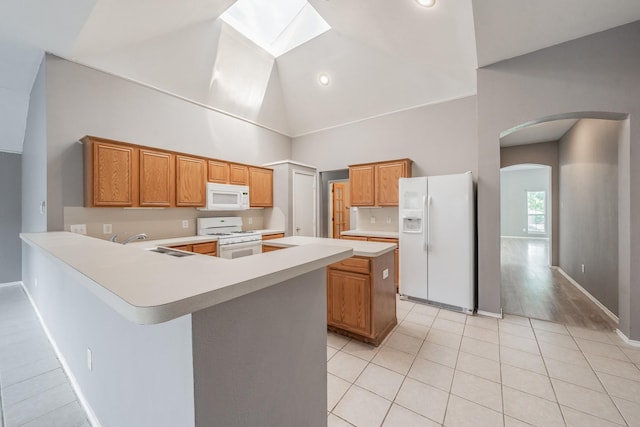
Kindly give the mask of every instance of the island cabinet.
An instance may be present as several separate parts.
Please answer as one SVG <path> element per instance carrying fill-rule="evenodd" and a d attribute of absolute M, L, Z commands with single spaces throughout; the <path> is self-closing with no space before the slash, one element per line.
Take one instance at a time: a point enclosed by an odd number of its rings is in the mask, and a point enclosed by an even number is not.
<path fill-rule="evenodd" d="M 394 266 L 394 255 L 392 251 L 374 258 L 355 256 L 333 264 L 327 267 L 327 320 L 329 330 L 378 346 L 397 324 L 395 288 L 393 284 Z"/>
<path fill-rule="evenodd" d="M 376 237 L 372 237 L 352 235 L 342 235 L 340 239 L 348 240 L 369 241 L 396 244 L 396 248 L 394 252 L 395 258 L 395 279 L 396 293 L 399 289 L 399 240 L 396 238 Z"/>
<path fill-rule="evenodd" d="M 192 157 L 181 155 L 176 155 L 176 206 L 183 207 L 204 207 L 206 204 L 206 176 L 207 171 L 206 167 L 205 160 L 201 158 Z"/>
<path fill-rule="evenodd" d="M 146 207 L 170 207 L 174 205 L 175 197 L 175 162 L 173 153 L 152 150 L 143 148 L 139 150 L 139 206 Z"/>
<path fill-rule="evenodd" d="M 229 184 L 238 185 L 249 185 L 249 167 L 245 165 L 230 163 L 229 166 Z"/>
<path fill-rule="evenodd" d="M 172 249 L 180 250 L 188 252 L 192 252 L 204 255 L 213 256 L 217 256 L 217 241 L 207 242 L 193 244 L 179 245 L 175 246 L 171 246 Z"/>
<path fill-rule="evenodd" d="M 273 170 L 264 168 L 253 167 L 249 167 L 249 186 L 250 192 L 249 194 L 251 207 L 273 207 Z"/>
<path fill-rule="evenodd" d="M 86 137 L 82 140 L 84 144 L 85 205 L 89 207 L 128 207 L 137 206 L 138 190 L 138 150 L 131 146 L 124 146 L 102 139 Z"/>
<path fill-rule="evenodd" d="M 227 162 L 216 160 L 208 160 L 208 182 L 224 184 L 228 184 L 230 175 L 229 171 L 230 171 L 229 165 Z"/>
<path fill-rule="evenodd" d="M 396 160 L 366 164 L 354 165 L 349 165 L 350 195 L 350 201 L 352 206 L 398 206 L 399 202 L 399 178 L 404 177 L 411 177 L 411 167 L 412 161 L 409 159 Z"/>

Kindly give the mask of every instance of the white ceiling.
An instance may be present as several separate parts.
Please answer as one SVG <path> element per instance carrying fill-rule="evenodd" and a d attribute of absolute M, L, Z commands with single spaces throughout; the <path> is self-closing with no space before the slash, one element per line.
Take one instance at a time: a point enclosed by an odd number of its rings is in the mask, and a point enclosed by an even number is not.
<path fill-rule="evenodd" d="M 579 119 L 561 119 L 559 120 L 553 120 L 526 126 L 513 131 L 500 138 L 500 146 L 505 147 L 560 140 L 571 128 Z"/>
<path fill-rule="evenodd" d="M 0 97 L 0 110 L 5 111 L 8 105 L 24 110 L 39 61 L 21 61 L 23 54 L 1 47 L 5 44 L 24 49 L 45 51 L 165 90 L 293 137 L 395 111 L 469 95 L 476 93 L 476 67 L 640 19 L 640 0 L 616 0 L 615 8 L 608 2 L 592 0 L 540 0 L 533 2 L 506 0 L 438 0 L 433 8 L 422 8 L 413 0 L 308 0 L 332 29 L 275 59 L 218 19 L 235 0 L 9 0 L 0 4 L 0 88 L 12 94 Z M 325 88 L 316 83 L 320 72 L 329 73 L 332 83 Z M 19 130 L 12 133 L 18 147 L 22 144 Z"/>

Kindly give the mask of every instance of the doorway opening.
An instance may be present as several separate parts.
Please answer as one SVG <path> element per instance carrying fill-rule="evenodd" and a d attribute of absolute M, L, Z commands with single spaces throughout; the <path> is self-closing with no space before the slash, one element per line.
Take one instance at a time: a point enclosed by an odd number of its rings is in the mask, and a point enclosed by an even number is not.
<path fill-rule="evenodd" d="M 595 329 L 615 330 L 618 319 L 618 244 L 619 232 L 618 221 L 620 185 L 624 185 L 624 166 L 618 167 L 619 159 L 625 159 L 624 150 L 628 148 L 628 120 L 615 120 L 599 118 L 590 113 L 583 117 L 578 114 L 567 114 L 517 127 L 501 134 L 501 222 L 501 290 L 502 306 L 505 313 Z"/>

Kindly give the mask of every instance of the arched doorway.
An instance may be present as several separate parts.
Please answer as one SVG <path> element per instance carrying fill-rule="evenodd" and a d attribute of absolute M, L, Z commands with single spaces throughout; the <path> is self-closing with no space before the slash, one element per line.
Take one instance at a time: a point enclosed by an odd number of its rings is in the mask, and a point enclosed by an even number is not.
<path fill-rule="evenodd" d="M 501 134 L 501 168 L 526 163 L 536 163 L 549 166 L 551 170 L 551 198 L 547 197 L 552 207 L 549 231 L 551 235 L 549 266 L 540 265 L 540 254 L 545 252 L 543 246 L 516 244 L 501 247 L 501 260 L 510 260 L 501 267 L 501 295 L 504 312 L 572 325 L 611 330 L 617 327 L 618 297 L 618 235 L 618 192 L 625 183 L 625 165 L 618 166 L 618 158 L 624 159 L 624 153 L 618 153 L 628 147 L 628 141 L 622 141 L 625 122 L 608 114 L 584 113 L 557 116 L 521 125 Z M 531 239 L 530 232 L 543 231 L 534 224 L 521 226 L 523 240 Z M 528 213 L 531 218 L 540 220 L 543 216 L 534 210 Z M 531 196 L 540 198 L 541 194 L 532 187 L 528 192 Z M 520 199 L 526 199 L 527 191 L 521 187 Z M 519 252 L 521 259 L 514 263 L 513 255 Z M 501 208 L 501 223 L 504 218 L 506 212 Z M 501 172 L 501 190 L 503 177 Z"/>

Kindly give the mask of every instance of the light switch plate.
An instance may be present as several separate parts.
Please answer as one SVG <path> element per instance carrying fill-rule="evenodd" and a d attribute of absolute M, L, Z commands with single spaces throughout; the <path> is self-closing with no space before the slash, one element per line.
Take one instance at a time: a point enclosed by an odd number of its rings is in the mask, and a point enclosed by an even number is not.
<path fill-rule="evenodd" d="M 388 268 L 387 268 L 383 270 L 383 279 L 385 279 L 389 277 L 389 272 Z"/>
<path fill-rule="evenodd" d="M 103 224 L 103 234 L 112 234 L 112 224 Z"/>
<path fill-rule="evenodd" d="M 189 228 L 189 220 L 182 220 L 182 228 L 185 229 Z"/>

